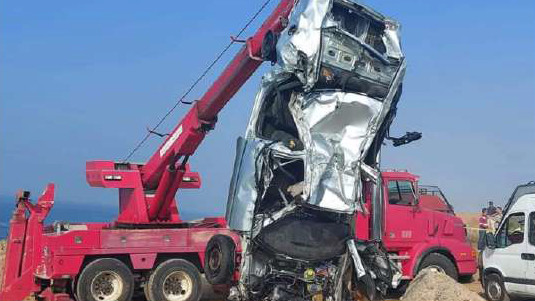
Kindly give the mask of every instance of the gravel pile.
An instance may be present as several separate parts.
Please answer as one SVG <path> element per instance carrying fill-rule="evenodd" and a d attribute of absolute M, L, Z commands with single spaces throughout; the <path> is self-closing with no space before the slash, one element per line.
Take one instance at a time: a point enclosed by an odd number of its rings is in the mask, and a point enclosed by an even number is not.
<path fill-rule="evenodd" d="M 476 293 L 469 290 L 468 288 L 457 282 L 448 276 L 433 269 L 426 269 L 421 271 L 410 284 L 401 300 L 406 301 L 486 301 Z"/>

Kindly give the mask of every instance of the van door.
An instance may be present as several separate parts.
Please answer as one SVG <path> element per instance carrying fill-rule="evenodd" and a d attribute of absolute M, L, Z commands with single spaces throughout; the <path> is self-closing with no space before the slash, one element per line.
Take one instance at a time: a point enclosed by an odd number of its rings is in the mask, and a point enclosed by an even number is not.
<path fill-rule="evenodd" d="M 525 221 L 525 214 L 522 212 L 516 212 L 509 215 L 503 223 L 496 236 L 496 248 L 488 253 L 489 264 L 499 267 L 503 275 L 506 289 L 509 293 L 516 294 L 526 294 L 525 281 L 525 277 L 527 268 L 526 261 L 522 259 L 522 254 L 526 252 Z"/>
<path fill-rule="evenodd" d="M 527 265 L 526 277 L 526 290 L 529 295 L 535 296 L 535 212 L 531 212 L 529 215 L 529 221 L 528 242 L 526 245 L 526 249 L 523 254 L 522 258 Z"/>

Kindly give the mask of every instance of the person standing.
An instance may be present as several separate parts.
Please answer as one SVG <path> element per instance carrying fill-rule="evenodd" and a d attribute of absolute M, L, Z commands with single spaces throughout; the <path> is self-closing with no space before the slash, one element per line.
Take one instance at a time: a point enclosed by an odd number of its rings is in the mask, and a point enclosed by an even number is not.
<path fill-rule="evenodd" d="M 488 219 L 487 214 L 487 209 L 483 207 L 481 214 L 479 218 L 479 233 L 478 246 L 478 250 L 483 250 L 485 246 L 485 239 L 486 233 L 489 227 Z"/>
<path fill-rule="evenodd" d="M 488 211 L 487 213 L 488 221 L 490 222 L 489 225 L 489 232 L 495 233 L 498 229 L 497 229 L 500 223 L 503 216 L 503 211 L 501 207 L 497 206 L 494 214 L 492 215 L 488 214 Z"/>
<path fill-rule="evenodd" d="M 488 201 L 488 206 L 486 212 L 486 214 L 491 216 L 495 214 L 496 212 L 496 207 L 494 205 L 493 201 Z"/>

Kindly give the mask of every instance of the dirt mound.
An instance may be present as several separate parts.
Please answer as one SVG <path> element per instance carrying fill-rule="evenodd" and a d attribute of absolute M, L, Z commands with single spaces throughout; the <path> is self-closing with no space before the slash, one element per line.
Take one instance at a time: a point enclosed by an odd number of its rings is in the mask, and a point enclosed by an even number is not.
<path fill-rule="evenodd" d="M 471 291 L 467 288 L 454 280 L 448 276 L 433 269 L 425 269 L 417 275 L 413 281 L 410 284 L 401 300 L 406 301 L 486 301 L 476 293 Z"/>
<path fill-rule="evenodd" d="M 0 288 L 1 288 L 3 276 L 4 268 L 4 261 L 6 245 L 6 241 L 4 240 L 0 240 Z"/>

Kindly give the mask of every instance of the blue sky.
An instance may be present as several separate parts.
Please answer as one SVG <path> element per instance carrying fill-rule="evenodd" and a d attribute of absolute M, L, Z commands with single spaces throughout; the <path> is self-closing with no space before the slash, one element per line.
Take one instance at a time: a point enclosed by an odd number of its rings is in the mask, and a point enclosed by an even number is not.
<path fill-rule="evenodd" d="M 190 1 L 16 1 L 0 1 L 0 195 L 11 195 L 19 188 L 30 190 L 36 195 L 51 181 L 57 184 L 57 205 L 66 204 L 117 206 L 117 191 L 89 187 L 85 181 L 85 161 L 96 159 L 122 159 L 145 133 L 146 126 L 154 124 L 224 45 L 260 5 L 261 0 Z M 440 185 L 458 211 L 476 211 L 489 198 L 501 204 L 516 185 L 535 178 L 535 2 L 530 0 L 505 2 L 499 1 L 370 1 L 366 4 L 402 22 L 403 48 L 409 61 L 404 90 L 392 134 L 415 130 L 424 132 L 423 140 L 401 148 L 386 147 L 383 156 L 383 167 L 406 168 L 422 176 L 422 182 Z M 178 198 L 181 209 L 220 215 L 224 209 L 233 160 L 236 138 L 243 133 L 264 65 L 222 112 L 215 130 L 210 134 L 191 161 L 193 168 L 202 173 L 204 186 L 201 190 L 180 192 Z M 137 161 L 146 161 L 161 141 L 155 137 L 133 157 Z M 228 60 L 228 55 L 192 95 L 191 99 L 198 98 Z M 176 111 L 161 131 L 169 130 L 187 110 L 183 108 Z"/>

